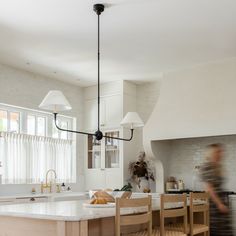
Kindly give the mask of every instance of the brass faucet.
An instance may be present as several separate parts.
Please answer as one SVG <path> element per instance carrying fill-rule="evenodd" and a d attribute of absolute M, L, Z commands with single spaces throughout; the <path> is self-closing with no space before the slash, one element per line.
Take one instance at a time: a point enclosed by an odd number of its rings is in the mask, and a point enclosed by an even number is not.
<path fill-rule="evenodd" d="M 55 180 L 57 177 L 57 175 L 55 170 L 53 169 L 49 169 L 46 173 L 46 183 L 44 184 L 45 183 L 41 183 L 41 193 L 45 192 L 44 191 L 44 189 L 49 189 L 50 194 L 52 191 L 52 183 L 50 183 L 52 182 L 48 183 L 48 174 L 51 172 L 55 173 L 54 174 Z"/>

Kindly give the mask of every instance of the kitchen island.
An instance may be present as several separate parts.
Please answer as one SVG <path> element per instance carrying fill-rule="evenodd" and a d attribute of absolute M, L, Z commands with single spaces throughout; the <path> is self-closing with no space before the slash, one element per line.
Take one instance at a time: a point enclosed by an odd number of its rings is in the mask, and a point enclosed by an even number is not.
<path fill-rule="evenodd" d="M 76 236 L 89 236 L 87 235 L 96 236 L 96 235 L 103 236 L 110 236 L 114 235 L 114 225 L 115 207 L 111 208 L 88 208 L 84 206 L 84 203 L 89 202 L 86 200 L 80 200 L 76 201 L 69 201 L 51 202 L 33 203 L 13 205 L 6 205 L 0 206 L 0 236 Z M 159 220 L 160 198 L 153 198 L 152 202 L 153 214 L 153 225 L 159 225 Z M 121 214 L 129 214 L 143 212 L 145 208 L 139 207 L 138 208 L 126 209 Z M 178 204 L 172 203 L 167 206 L 167 208 L 173 208 L 178 207 Z M 134 230 L 134 227 L 128 227 L 124 230 L 127 232 Z M 142 225 L 138 228 L 142 229 Z"/>

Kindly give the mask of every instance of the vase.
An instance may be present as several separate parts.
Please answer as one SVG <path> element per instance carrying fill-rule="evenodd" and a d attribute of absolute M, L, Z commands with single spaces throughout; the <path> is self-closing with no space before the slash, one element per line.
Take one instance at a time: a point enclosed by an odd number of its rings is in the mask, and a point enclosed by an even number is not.
<path fill-rule="evenodd" d="M 139 183 L 138 188 L 137 188 L 139 192 L 147 192 L 151 189 L 150 188 L 149 180 L 146 179 L 146 177 L 140 177 L 139 179 Z"/>

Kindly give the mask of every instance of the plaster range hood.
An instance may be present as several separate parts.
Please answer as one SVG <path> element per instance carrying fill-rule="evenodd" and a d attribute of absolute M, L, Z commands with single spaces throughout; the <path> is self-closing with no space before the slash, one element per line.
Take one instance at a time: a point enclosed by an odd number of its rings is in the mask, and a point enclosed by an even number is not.
<path fill-rule="evenodd" d="M 230 60 L 222 63 L 205 65 L 178 72 L 170 73 L 162 78 L 162 80 L 159 99 L 152 113 L 143 130 L 143 137 L 144 147 L 148 157 L 155 160 L 157 175 L 157 191 L 163 192 L 164 172 L 163 167 L 168 160 L 162 153 L 168 153 L 168 140 L 187 138 L 227 135 L 236 134 L 236 60 Z"/>

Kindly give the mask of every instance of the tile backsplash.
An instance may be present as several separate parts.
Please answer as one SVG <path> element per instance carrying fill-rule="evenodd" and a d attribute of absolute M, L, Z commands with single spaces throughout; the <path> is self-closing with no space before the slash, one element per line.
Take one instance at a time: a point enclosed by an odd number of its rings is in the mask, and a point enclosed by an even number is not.
<path fill-rule="evenodd" d="M 222 143 L 225 147 L 225 153 L 223 161 L 224 167 L 224 174 L 226 179 L 225 190 L 236 191 L 236 170 L 236 135 L 229 135 L 225 136 L 208 137 L 198 138 L 193 138 L 174 140 L 170 141 L 170 145 L 171 151 L 168 158 L 167 176 L 174 176 L 179 179 L 183 179 L 185 183 L 186 188 L 193 189 L 193 188 L 202 189 L 203 187 L 198 178 L 198 182 L 196 187 L 196 181 L 194 181 L 196 171 L 194 170 L 196 165 L 197 166 L 201 165 L 205 160 L 205 151 L 206 146 L 212 143 Z"/>

